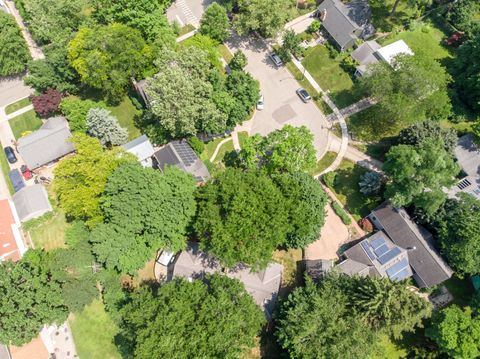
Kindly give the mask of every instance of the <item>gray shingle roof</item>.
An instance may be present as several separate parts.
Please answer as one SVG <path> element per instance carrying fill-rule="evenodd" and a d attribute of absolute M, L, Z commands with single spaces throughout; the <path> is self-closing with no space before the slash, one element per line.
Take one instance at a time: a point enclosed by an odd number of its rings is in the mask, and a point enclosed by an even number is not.
<path fill-rule="evenodd" d="M 150 159 L 153 155 L 155 151 L 147 136 L 143 135 L 123 145 L 126 151 L 132 153 L 137 157 L 140 162 Z"/>
<path fill-rule="evenodd" d="M 17 144 L 17 148 L 26 165 L 31 169 L 34 169 L 58 159 L 69 153 L 74 151 L 74 146 L 68 139 L 72 136 L 67 121 L 64 117 L 55 117 L 47 120 L 38 130 L 31 133 L 18 139 Z"/>
<path fill-rule="evenodd" d="M 438 253 L 435 247 L 432 235 L 422 227 L 415 224 L 403 209 L 396 209 L 390 204 L 385 202 L 373 211 L 370 217 L 375 225 L 384 230 L 393 242 L 400 247 L 407 250 L 410 265 L 415 272 L 414 276 L 420 287 L 430 287 L 439 284 L 451 277 L 452 271 Z"/>
<path fill-rule="evenodd" d="M 474 142 L 472 135 L 466 135 L 459 138 L 455 151 L 455 155 L 466 176 L 460 180 L 458 184 L 449 190 L 449 195 L 452 197 L 461 192 L 466 192 L 480 199 L 480 148 Z"/>
<path fill-rule="evenodd" d="M 19 191 L 14 194 L 12 198 L 17 212 L 21 222 L 24 222 L 34 218 L 36 218 L 52 210 L 52 208 L 48 198 L 48 194 L 42 184 L 35 184 L 33 185 L 24 187 Z"/>

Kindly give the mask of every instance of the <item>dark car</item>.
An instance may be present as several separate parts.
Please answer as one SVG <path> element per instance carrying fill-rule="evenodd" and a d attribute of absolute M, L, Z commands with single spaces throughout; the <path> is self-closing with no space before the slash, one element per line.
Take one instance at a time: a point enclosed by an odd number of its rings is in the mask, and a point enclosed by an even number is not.
<path fill-rule="evenodd" d="M 275 65 L 277 67 L 279 67 L 283 65 L 283 63 L 279 56 L 277 54 L 273 53 L 272 52 L 269 56 L 272 61 Z"/>
<path fill-rule="evenodd" d="M 5 154 L 9 163 L 13 164 L 13 163 L 17 162 L 17 158 L 12 147 L 8 146 L 4 148 L 4 150 Z"/>
<path fill-rule="evenodd" d="M 11 170 L 8 175 L 11 181 L 15 192 L 17 192 L 24 187 L 25 187 L 25 183 L 24 182 L 21 174 L 19 170 L 17 169 L 13 169 L 15 170 Z"/>
<path fill-rule="evenodd" d="M 299 88 L 296 92 L 297 94 L 301 99 L 304 103 L 306 103 L 311 100 L 311 96 L 308 93 L 304 88 Z"/>

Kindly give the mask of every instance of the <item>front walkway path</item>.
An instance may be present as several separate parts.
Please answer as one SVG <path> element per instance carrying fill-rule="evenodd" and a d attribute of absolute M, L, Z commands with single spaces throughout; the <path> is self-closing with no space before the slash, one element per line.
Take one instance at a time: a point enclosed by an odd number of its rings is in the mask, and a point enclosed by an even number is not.
<path fill-rule="evenodd" d="M 5 119 L 1 119 L 4 120 L 9 120 L 18 116 L 31 110 L 33 110 L 33 105 L 27 105 L 27 106 L 20 109 L 14 112 L 7 115 L 5 115 Z"/>

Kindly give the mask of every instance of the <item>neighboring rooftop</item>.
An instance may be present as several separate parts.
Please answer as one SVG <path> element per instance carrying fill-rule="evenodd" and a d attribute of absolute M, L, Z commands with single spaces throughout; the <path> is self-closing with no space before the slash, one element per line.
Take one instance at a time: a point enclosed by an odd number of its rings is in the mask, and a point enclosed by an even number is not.
<path fill-rule="evenodd" d="M 31 133 L 18 139 L 18 151 L 26 164 L 30 169 L 34 169 L 49 163 L 62 157 L 69 153 L 74 151 L 74 146 L 69 140 L 71 134 L 67 120 L 63 117 L 54 117 L 47 120 L 38 130 Z"/>
<path fill-rule="evenodd" d="M 26 251 L 26 248 L 22 240 L 20 229 L 20 223 L 12 201 L 5 199 L 0 201 L 0 261 L 10 260 L 17 261 L 21 258 Z"/>
<path fill-rule="evenodd" d="M 24 187 L 13 195 L 12 199 L 15 205 L 20 221 L 23 222 L 39 217 L 48 212 L 52 211 L 52 207 L 49 201 L 47 192 L 42 184 L 35 184 L 33 185 Z"/>
<path fill-rule="evenodd" d="M 377 52 L 377 53 L 381 59 L 392 65 L 395 57 L 401 54 L 408 55 L 414 55 L 413 51 L 409 47 L 403 40 L 398 40 L 388 45 L 381 47 Z"/>
<path fill-rule="evenodd" d="M 154 165 L 163 171 L 166 166 L 175 166 L 184 171 L 193 175 L 197 182 L 205 182 L 210 178 L 210 174 L 207 168 L 190 146 L 186 140 L 176 140 L 171 142 L 153 154 L 154 161 Z"/>
<path fill-rule="evenodd" d="M 305 260 L 305 265 L 307 274 L 315 281 L 319 281 L 324 278 L 327 273 L 330 272 L 333 267 L 333 260 L 318 259 L 316 260 Z"/>
<path fill-rule="evenodd" d="M 455 151 L 455 155 L 459 164 L 462 168 L 464 175 L 458 183 L 449 190 L 449 195 L 453 197 L 460 192 L 468 193 L 474 196 L 478 199 L 480 199 L 480 147 L 475 144 L 474 139 L 472 135 L 466 135 L 459 138 Z"/>
<path fill-rule="evenodd" d="M 216 259 L 199 250 L 198 243 L 190 242 L 186 250 L 180 254 L 174 263 L 173 276 L 182 277 L 189 279 L 202 279 L 208 273 L 218 273 L 223 274 L 231 278 L 239 279 L 244 285 L 246 290 L 253 298 L 257 304 L 263 308 L 269 318 L 275 305 L 283 271 L 283 266 L 277 263 L 270 263 L 265 269 L 258 272 L 252 272 L 248 266 L 240 265 L 233 269 L 223 268 Z"/>
<path fill-rule="evenodd" d="M 431 287 L 441 283 L 451 277 L 452 271 L 440 256 L 434 244 L 433 236 L 425 229 L 415 224 L 410 218 L 404 209 L 396 209 L 390 204 L 385 202 L 374 210 L 369 217 L 377 228 L 384 231 L 395 245 L 407 251 L 408 255 L 408 261 L 414 272 L 413 276 L 420 287 Z"/>
<path fill-rule="evenodd" d="M 135 155 L 138 159 L 141 164 L 146 167 L 152 167 L 152 161 L 151 159 L 155 151 L 147 136 L 143 135 L 123 145 L 126 151 Z"/>

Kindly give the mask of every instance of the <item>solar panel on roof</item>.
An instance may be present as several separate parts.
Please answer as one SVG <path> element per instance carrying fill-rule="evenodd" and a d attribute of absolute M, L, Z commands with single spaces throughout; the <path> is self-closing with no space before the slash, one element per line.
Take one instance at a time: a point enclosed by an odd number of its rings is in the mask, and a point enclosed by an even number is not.
<path fill-rule="evenodd" d="M 372 250 L 370 246 L 367 242 L 368 241 L 363 241 L 365 242 L 361 242 L 361 244 L 363 248 L 364 249 L 371 260 L 375 260 L 376 258 L 372 251 Z"/>
<path fill-rule="evenodd" d="M 380 257 L 379 256 L 378 260 L 382 265 L 388 262 L 397 256 L 401 253 L 401 251 L 398 247 L 394 247 L 394 248 L 390 250 Z"/>
<path fill-rule="evenodd" d="M 181 142 L 174 142 L 172 144 L 182 161 L 186 166 L 189 166 L 194 163 L 197 159 L 197 157 L 195 153 L 187 143 Z"/>
<path fill-rule="evenodd" d="M 389 248 L 384 244 L 379 247 L 374 249 L 374 252 L 377 257 L 379 257 L 383 255 L 387 252 L 388 252 Z"/>
<path fill-rule="evenodd" d="M 409 264 L 407 258 L 404 258 L 404 259 L 393 265 L 393 266 L 386 270 L 387 275 L 391 278 L 401 271 L 409 266 Z"/>
<path fill-rule="evenodd" d="M 394 276 L 389 279 L 396 281 L 400 281 L 403 280 L 407 278 L 411 275 L 410 269 L 408 267 L 399 272 Z"/>
<path fill-rule="evenodd" d="M 381 238 L 376 238 L 370 241 L 371 246 L 375 249 L 385 244 L 385 241 L 383 237 L 379 237 Z"/>

